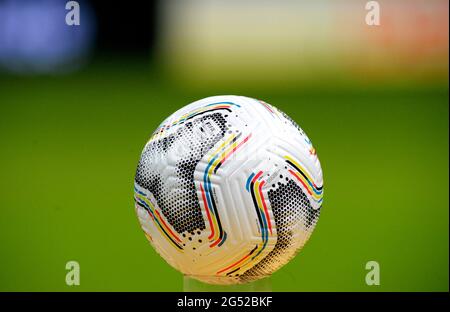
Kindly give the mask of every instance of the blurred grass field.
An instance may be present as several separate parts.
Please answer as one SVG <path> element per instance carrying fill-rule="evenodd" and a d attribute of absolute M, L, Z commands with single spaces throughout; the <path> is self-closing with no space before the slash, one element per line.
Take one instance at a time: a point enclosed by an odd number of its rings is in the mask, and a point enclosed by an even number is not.
<path fill-rule="evenodd" d="M 138 225 L 133 206 L 133 178 L 141 150 L 152 132 L 164 118 L 182 106 L 203 97 L 221 94 L 240 94 L 262 99 L 280 108 L 298 122 L 312 140 L 318 152 L 324 172 L 325 194 L 322 214 L 312 238 L 296 258 L 272 277 L 273 291 L 448 291 L 449 237 L 449 150 L 448 87 L 437 85 L 386 90 L 318 87 L 286 93 L 240 88 L 191 91 L 171 82 L 157 69 L 149 70 L 147 63 L 118 63 L 99 65 L 70 76 L 40 77 L 0 77 L 0 264 L 0 291 L 182 291 L 182 277 L 150 247 Z M 79 261 L 81 268 L 81 286 L 71 287 L 65 285 L 65 263 L 70 260 Z M 381 286 L 365 285 L 365 263 L 371 260 L 379 261 L 381 269 Z"/>

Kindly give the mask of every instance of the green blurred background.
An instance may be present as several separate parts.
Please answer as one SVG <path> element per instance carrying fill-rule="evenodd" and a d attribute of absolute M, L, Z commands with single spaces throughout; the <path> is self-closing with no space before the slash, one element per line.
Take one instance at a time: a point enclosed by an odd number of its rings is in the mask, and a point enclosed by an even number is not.
<path fill-rule="evenodd" d="M 223 66 L 221 53 L 214 55 L 206 76 L 221 68 L 222 79 L 210 79 L 194 71 L 190 80 L 190 66 L 199 60 L 187 49 L 185 55 L 164 41 L 176 40 L 164 29 L 170 18 L 160 21 L 154 33 L 141 32 L 139 36 L 151 38 L 148 50 L 126 41 L 129 50 L 123 51 L 123 41 L 102 35 L 107 23 L 99 5 L 90 3 L 97 17 L 97 41 L 83 65 L 69 72 L 16 72 L 5 66 L 0 80 L 0 291 L 182 291 L 183 277 L 156 254 L 140 229 L 133 207 L 133 179 L 140 153 L 151 133 L 172 112 L 195 100 L 212 95 L 239 94 L 262 99 L 278 107 L 299 123 L 313 141 L 321 161 L 324 174 L 325 194 L 322 214 L 314 233 L 300 254 L 272 276 L 273 291 L 449 291 L 449 208 L 448 1 L 430 1 L 438 10 L 427 9 L 431 29 L 444 32 L 444 46 L 437 40 L 432 51 L 418 52 L 416 57 L 388 71 L 383 63 L 398 64 L 385 50 L 395 51 L 397 61 L 407 52 L 392 46 L 378 46 L 378 52 L 369 49 L 381 66 L 370 63 L 371 70 L 353 70 L 365 62 L 365 58 L 349 61 L 351 54 L 341 50 L 336 66 L 328 71 L 311 67 L 303 74 L 301 64 L 308 61 L 308 56 L 291 69 L 284 64 L 283 75 L 277 69 L 279 65 L 262 65 L 262 72 L 254 76 L 247 72 L 256 65 Z M 71 260 L 79 261 L 81 269 L 81 286 L 67 286 L 65 264 Z M 367 286 L 365 264 L 372 260 L 380 263 L 381 286 Z M 433 17 L 443 6 L 447 8 L 443 23 L 434 26 Z M 364 1 L 349 1 L 360 11 L 364 19 Z M 152 6 L 147 10 L 160 17 L 161 5 Z M 423 35 L 413 43 L 420 46 L 429 34 Z M 419 4 L 411 16 L 420 11 L 424 2 L 415 1 Z M 244 0 L 251 9 L 260 4 Z M 192 31 L 191 36 L 200 43 L 202 38 Z M 136 11 L 119 8 L 122 14 Z M 346 74 L 334 76 L 342 67 Z M 405 6 L 406 1 L 398 1 L 398 6 Z M 280 74 L 286 81 L 279 83 Z M 327 47 L 326 35 L 322 44 Z M 172 47 L 176 52 L 166 53 Z M 429 59 L 430 53 L 438 58 Z"/>

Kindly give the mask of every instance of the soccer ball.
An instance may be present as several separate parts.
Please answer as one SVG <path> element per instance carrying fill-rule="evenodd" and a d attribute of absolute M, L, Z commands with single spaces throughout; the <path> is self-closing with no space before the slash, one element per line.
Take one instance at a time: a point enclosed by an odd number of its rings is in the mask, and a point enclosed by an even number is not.
<path fill-rule="evenodd" d="M 317 222 L 323 198 L 323 180 L 321 166 L 315 150 L 306 134 L 292 119 L 275 107 L 262 101 L 242 96 L 213 96 L 194 102 L 180 109 L 162 122 L 145 146 L 138 165 L 135 180 L 135 209 L 142 228 L 146 236 L 158 253 L 171 265 L 185 275 L 207 283 L 216 284 L 235 284 L 253 281 L 270 275 L 291 260 L 308 240 Z"/>

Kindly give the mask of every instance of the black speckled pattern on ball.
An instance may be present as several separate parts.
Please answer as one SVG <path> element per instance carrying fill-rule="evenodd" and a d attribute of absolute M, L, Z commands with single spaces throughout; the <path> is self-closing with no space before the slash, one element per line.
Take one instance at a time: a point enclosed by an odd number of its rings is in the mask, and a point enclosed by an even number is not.
<path fill-rule="evenodd" d="M 298 233 L 300 229 L 311 233 L 319 217 L 320 209 L 316 210 L 312 208 L 308 199 L 298 184 L 293 179 L 287 179 L 287 182 L 278 184 L 275 188 L 268 190 L 268 196 L 275 220 L 277 232 L 277 241 L 273 250 L 265 257 L 261 261 L 241 275 L 240 278 L 245 281 L 250 281 L 259 276 L 264 276 L 270 274 L 286 263 L 290 259 L 295 256 L 298 250 L 302 247 L 303 243 L 296 248 L 292 246 L 294 232 Z M 280 263 L 279 258 L 284 259 L 284 263 Z M 286 258 L 287 252 L 289 257 Z"/>
<path fill-rule="evenodd" d="M 285 123 L 289 124 L 295 128 L 299 131 L 301 135 L 306 135 L 304 131 L 303 130 L 294 120 L 285 113 L 279 109 L 277 108 L 275 108 L 281 115 L 285 120 Z"/>
<path fill-rule="evenodd" d="M 222 139 L 228 129 L 226 121 L 221 113 L 214 113 L 200 117 L 193 120 L 177 126 L 177 131 L 164 138 L 149 142 L 143 152 L 137 170 L 135 180 L 137 184 L 152 193 L 167 220 L 178 233 L 191 232 L 198 230 L 204 230 L 205 226 L 194 182 L 194 172 L 198 163 L 217 142 Z M 157 165 L 158 161 L 166 158 L 169 153 L 177 159 L 175 166 L 166 166 L 162 168 Z M 203 131 L 202 127 L 209 124 L 220 130 L 210 135 L 200 136 L 195 133 L 196 129 Z M 164 170 L 164 176 L 169 179 L 162 180 L 160 170 Z M 166 170 L 171 170 L 169 175 Z"/>

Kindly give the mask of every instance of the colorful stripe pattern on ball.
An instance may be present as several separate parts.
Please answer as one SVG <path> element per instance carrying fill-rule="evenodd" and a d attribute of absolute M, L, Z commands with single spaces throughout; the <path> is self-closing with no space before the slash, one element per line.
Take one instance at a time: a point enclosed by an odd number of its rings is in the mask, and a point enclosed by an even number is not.
<path fill-rule="evenodd" d="M 263 172 L 259 170 L 258 174 L 252 173 L 247 180 L 246 185 L 246 190 L 251 193 L 253 202 L 258 218 L 260 229 L 262 242 L 258 244 L 247 254 L 237 261 L 226 267 L 220 270 L 215 274 L 219 275 L 224 273 L 228 276 L 239 271 L 243 272 L 254 265 L 256 259 L 266 247 L 269 239 L 269 235 L 272 236 L 273 232 L 269 213 L 266 200 L 263 193 L 262 189 L 266 182 L 267 181 L 262 180 Z"/>
<path fill-rule="evenodd" d="M 158 210 L 155 207 L 143 192 L 140 191 L 135 188 L 135 200 L 136 204 L 146 210 L 155 224 L 157 228 L 163 237 L 167 238 L 168 242 L 181 252 L 183 250 L 182 243 L 181 239 L 177 236 L 175 232 L 165 220 Z"/>
<path fill-rule="evenodd" d="M 251 134 L 240 140 L 242 135 L 241 133 L 237 135 L 232 134 L 213 152 L 208 160 L 208 164 L 206 167 L 204 174 L 203 183 L 200 183 L 200 189 L 202 198 L 206 212 L 211 231 L 210 235 L 208 237 L 211 243 L 210 247 L 220 246 L 225 242 L 227 235 L 222 226 L 220 220 L 216 202 L 214 198 L 213 190 L 210 179 L 224 163 L 233 154 L 244 144 L 250 139 Z"/>
<path fill-rule="evenodd" d="M 161 125 L 154 133 L 150 139 L 149 142 L 159 138 L 168 130 L 174 126 L 182 124 L 191 119 L 198 116 L 211 112 L 221 110 L 225 110 L 231 112 L 233 107 L 238 107 L 239 109 L 240 105 L 230 102 L 219 102 L 215 103 L 212 103 L 201 107 L 187 113 L 183 115 L 176 120 L 166 124 Z"/>
<path fill-rule="evenodd" d="M 272 115 L 272 116 L 276 115 L 276 114 L 272 108 L 269 104 L 261 100 L 257 100 L 260 104 L 268 110 Z"/>
<path fill-rule="evenodd" d="M 310 196 L 316 203 L 321 205 L 323 200 L 323 185 L 318 186 L 311 177 L 308 173 L 299 163 L 289 156 L 284 156 L 286 162 L 290 165 L 291 169 L 288 169 L 289 173 L 295 177 L 297 181 L 299 181 Z"/>
<path fill-rule="evenodd" d="M 246 183 L 250 185 L 248 190 L 251 194 L 254 206 L 256 210 L 261 231 L 262 239 L 262 247 L 257 253 L 254 257 L 257 257 L 267 245 L 269 232 L 272 236 L 272 228 L 266 200 L 265 200 L 262 189 L 266 182 L 262 178 L 263 172 L 259 171 L 256 175 L 253 172 L 248 179 Z M 250 183 L 247 182 L 250 181 Z"/>

